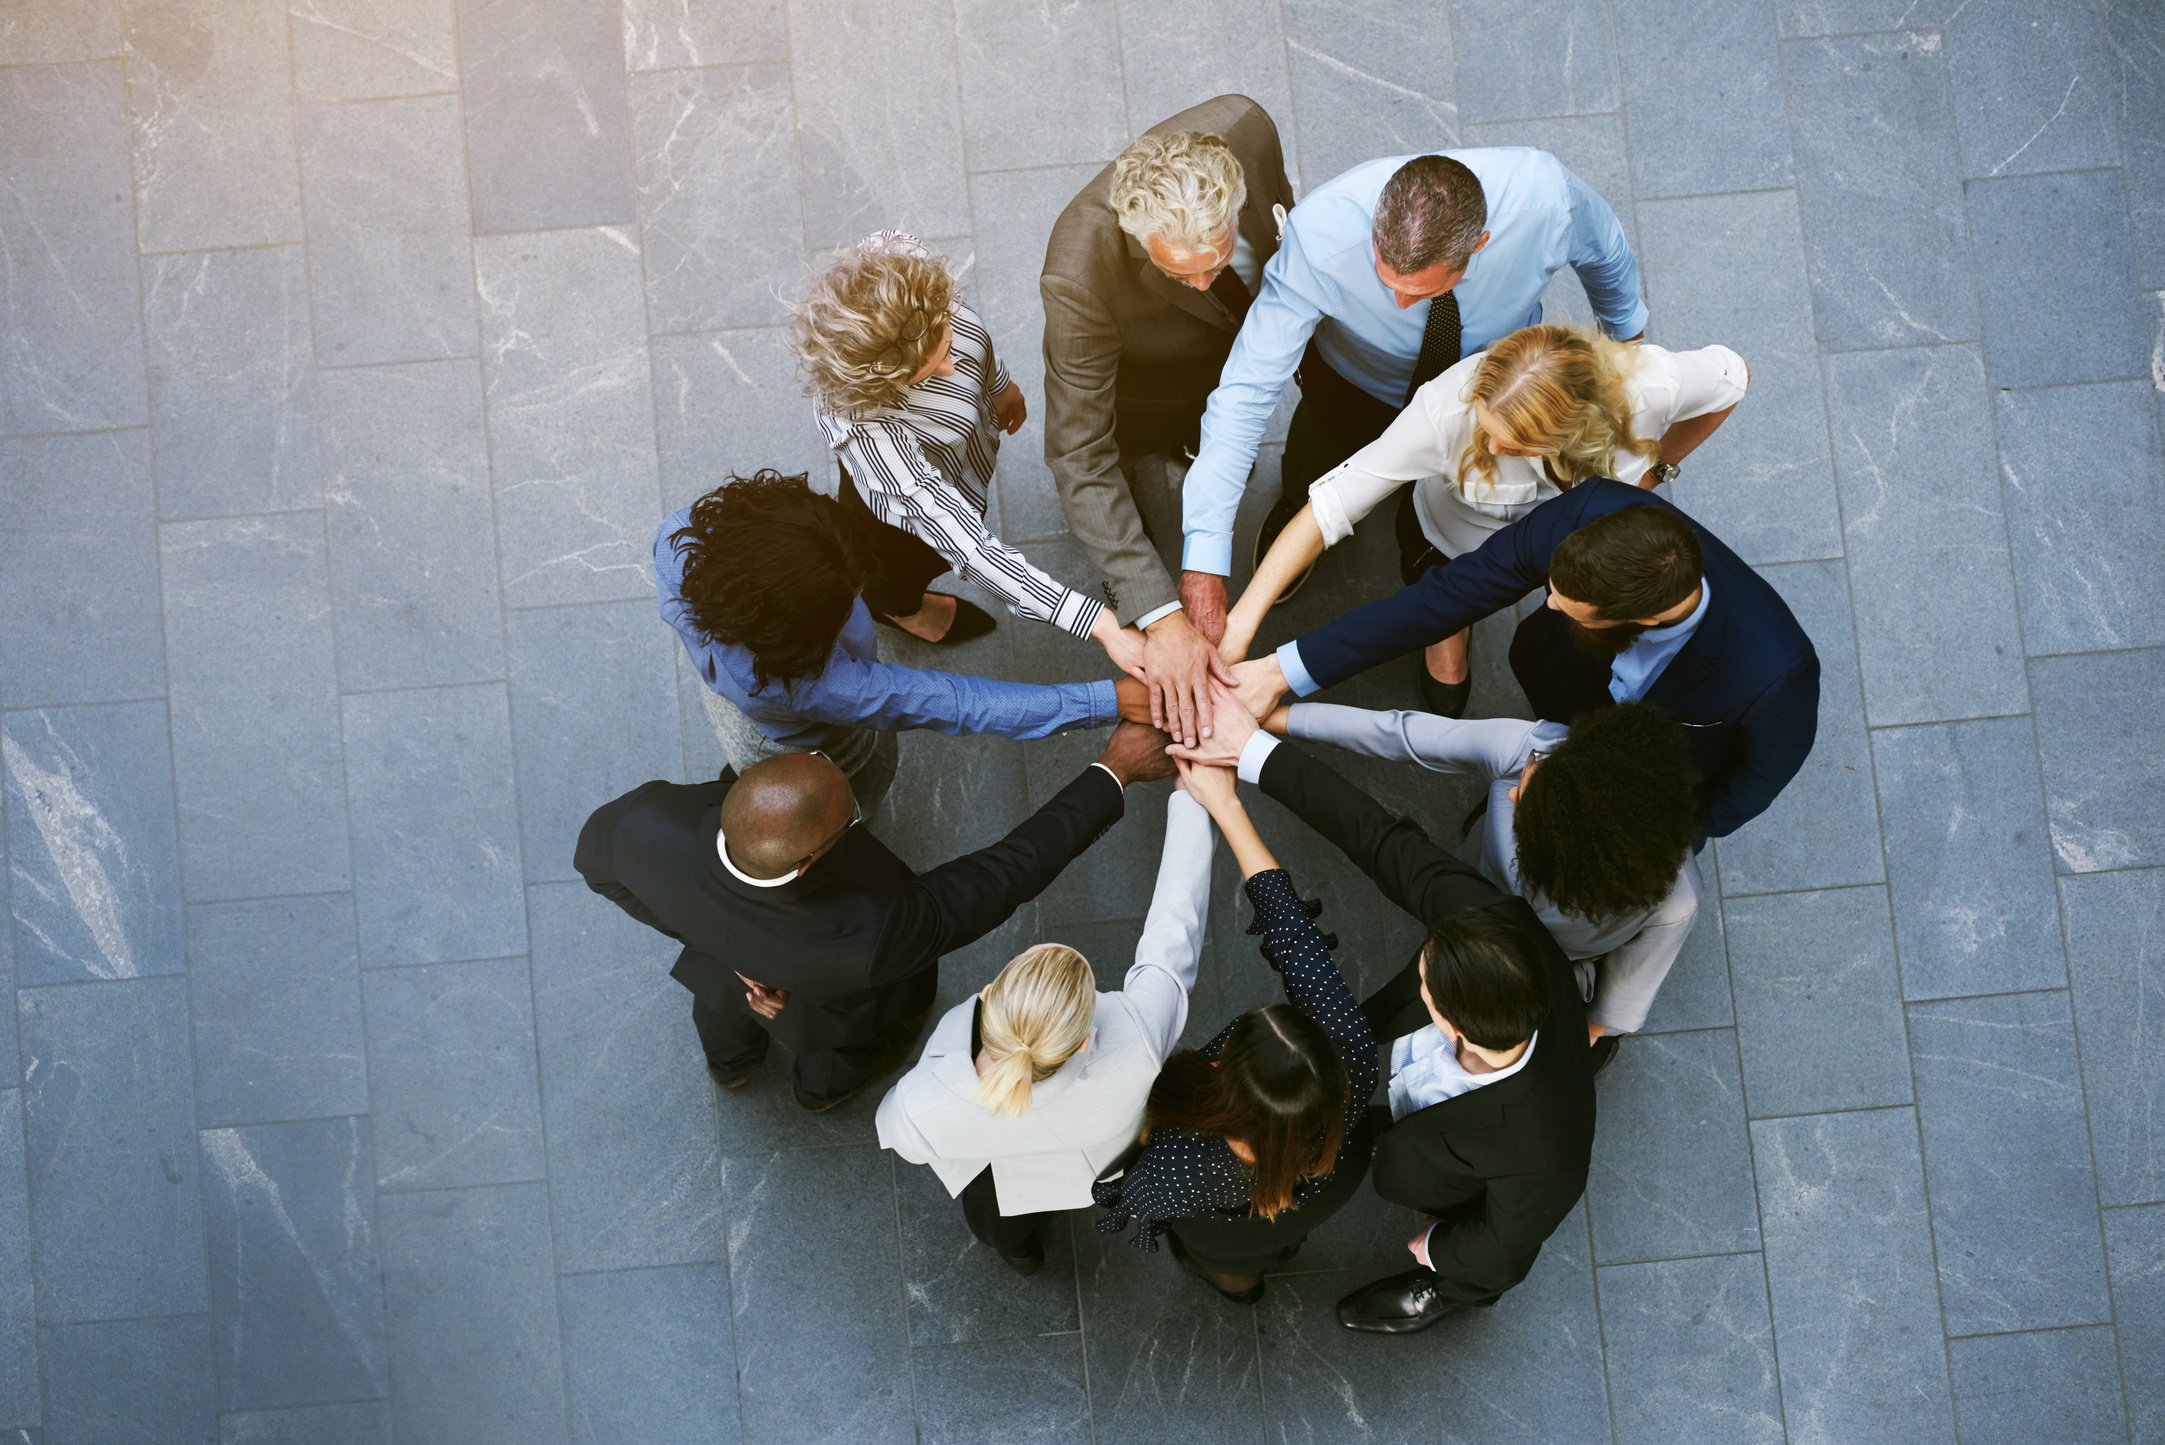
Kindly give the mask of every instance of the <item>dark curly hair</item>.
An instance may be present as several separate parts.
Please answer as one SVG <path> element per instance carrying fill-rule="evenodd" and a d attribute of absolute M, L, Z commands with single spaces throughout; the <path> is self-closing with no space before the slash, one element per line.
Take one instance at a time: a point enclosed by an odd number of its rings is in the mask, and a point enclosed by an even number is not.
<path fill-rule="evenodd" d="M 694 628 L 716 643 L 745 647 L 752 655 L 756 690 L 819 676 L 874 564 L 868 525 L 835 500 L 812 491 L 807 477 L 763 469 L 749 477 L 735 477 L 693 503 L 687 524 L 671 535 L 671 544 L 684 561 L 682 592 Z"/>
<path fill-rule="evenodd" d="M 1697 778 L 1682 728 L 1657 706 L 1628 702 L 1581 715 L 1557 749 L 1541 761 L 1519 794 L 1513 821 L 1519 876 L 1524 889 L 1545 899 L 1564 912 L 1595 923 L 1651 911 L 1669 894 L 1698 834 Z"/>

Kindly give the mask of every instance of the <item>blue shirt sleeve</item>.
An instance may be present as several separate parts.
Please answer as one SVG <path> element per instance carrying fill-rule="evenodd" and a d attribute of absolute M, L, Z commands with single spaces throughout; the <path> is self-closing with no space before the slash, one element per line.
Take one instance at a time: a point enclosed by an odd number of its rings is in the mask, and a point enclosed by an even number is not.
<path fill-rule="evenodd" d="M 1564 174 L 1571 219 L 1569 263 L 1576 272 L 1606 333 L 1616 340 L 1636 336 L 1645 330 L 1649 312 L 1643 301 L 1639 266 L 1613 210 L 1601 196 L 1567 169 Z"/>
<path fill-rule="evenodd" d="M 1232 560 L 1232 535 L 1236 513 L 1264 431 L 1325 309 L 1325 280 L 1308 258 L 1297 222 L 1289 224 L 1281 246 L 1264 268 L 1263 283 L 1240 328 L 1202 419 L 1198 454 L 1183 483 L 1183 569 L 1230 576 Z"/>
<path fill-rule="evenodd" d="M 837 646 L 821 674 L 785 688 L 756 689 L 749 650 L 709 639 L 694 626 L 682 594 L 683 560 L 669 540 L 688 518 L 684 511 L 665 519 L 655 537 L 654 561 L 661 616 L 676 632 L 705 684 L 719 695 L 786 699 L 789 710 L 810 721 L 884 731 L 923 728 L 950 734 L 989 733 L 1024 740 L 1042 738 L 1069 728 L 1103 726 L 1117 719 L 1117 696 L 1112 681 L 1034 685 L 908 667 L 856 657 Z"/>

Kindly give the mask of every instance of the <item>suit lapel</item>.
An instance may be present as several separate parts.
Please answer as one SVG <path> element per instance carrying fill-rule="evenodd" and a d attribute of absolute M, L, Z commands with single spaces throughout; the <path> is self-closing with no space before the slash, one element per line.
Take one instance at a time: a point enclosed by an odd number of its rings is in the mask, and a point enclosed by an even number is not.
<path fill-rule="evenodd" d="M 1724 593 L 1716 591 L 1698 628 L 1649 687 L 1645 699 L 1681 716 L 1680 702 L 1717 671 L 1718 662 L 1723 650 L 1730 618 L 1729 610 L 1724 606 Z"/>

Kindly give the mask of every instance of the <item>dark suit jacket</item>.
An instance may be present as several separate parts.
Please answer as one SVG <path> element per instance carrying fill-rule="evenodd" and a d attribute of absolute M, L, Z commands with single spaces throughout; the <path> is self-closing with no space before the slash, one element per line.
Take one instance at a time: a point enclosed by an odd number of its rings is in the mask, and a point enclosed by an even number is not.
<path fill-rule="evenodd" d="M 1527 1066 L 1512 1077 L 1412 1113 L 1393 1125 L 1383 1109 L 1371 1168 L 1379 1195 L 1439 1218 L 1430 1238 L 1430 1260 L 1445 1296 L 1467 1303 L 1488 1303 L 1524 1278 L 1545 1241 L 1584 1193 L 1594 1131 L 1595 1105 L 1582 1001 L 1569 961 L 1525 901 L 1502 892 L 1480 874 L 1329 768 L 1292 745 L 1280 743 L 1260 774 L 1263 789 L 1346 853 L 1394 903 L 1432 928 L 1453 913 L 1470 907 L 1491 911 L 1508 920 L 1540 956 L 1548 984 L 1548 1007 Z M 1420 998 L 1417 959 L 1363 1003 L 1388 1066 L 1393 1041 L 1432 1022 Z"/>
<path fill-rule="evenodd" d="M 831 1026 L 851 1037 L 879 1027 L 882 993 L 937 965 L 939 957 L 989 932 L 1042 890 L 1123 814 L 1123 790 L 1105 770 L 1092 766 L 998 843 L 916 875 L 866 828 L 858 827 L 802 875 L 781 887 L 756 888 L 731 875 L 717 853 L 720 809 L 730 784 L 649 782 L 595 811 L 578 839 L 574 865 L 592 888 L 639 920 L 686 945 L 671 975 L 698 996 L 743 990 L 735 972 L 826 1004 Z"/>
<path fill-rule="evenodd" d="M 1066 206 L 1052 229 L 1040 282 L 1044 314 L 1046 457 L 1071 528 L 1099 571 L 1117 615 L 1129 619 L 1175 600 L 1178 590 L 1145 531 L 1120 469 L 1120 458 L 1193 447 L 1204 410 L 1238 328 L 1217 298 L 1170 280 L 1151 263 L 1143 246 L 1120 229 L 1108 200 L 1112 169 L 1108 165 Z M 1151 126 L 1151 133 L 1198 131 L 1222 137 L 1243 168 L 1247 191 L 1238 230 L 1265 263 L 1278 247 L 1273 204 L 1294 205 L 1275 124 L 1261 107 L 1245 96 L 1225 94 Z"/>
<path fill-rule="evenodd" d="M 1725 836 L 1766 809 L 1800 768 L 1816 737 L 1820 665 L 1811 642 L 1774 588 L 1695 520 L 1711 596 L 1702 624 L 1654 682 L 1644 701 L 1659 705 L 1685 726 L 1702 779 L 1701 828 L 1706 837 Z M 1605 478 L 1581 483 L 1491 536 L 1483 545 L 1393 595 L 1349 612 L 1298 640 L 1300 660 L 1318 684 L 1329 686 L 1389 658 L 1448 636 L 1545 585 L 1551 556 L 1563 539 L 1598 517 L 1630 506 L 1672 507 L 1650 491 Z M 1539 716 L 1566 723 L 1580 710 L 1608 704 L 1607 664 L 1577 652 L 1560 617 L 1544 610 L 1525 619 L 1512 649 L 1514 671 Z"/>

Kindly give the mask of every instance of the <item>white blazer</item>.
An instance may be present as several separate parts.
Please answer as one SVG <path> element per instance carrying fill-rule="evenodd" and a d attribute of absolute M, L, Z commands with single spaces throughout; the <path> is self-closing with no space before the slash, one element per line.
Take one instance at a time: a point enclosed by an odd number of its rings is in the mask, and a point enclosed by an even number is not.
<path fill-rule="evenodd" d="M 956 1196 L 987 1166 L 992 1169 L 1000 1213 L 1011 1216 L 1089 1206 L 1093 1181 L 1137 1140 L 1150 1087 L 1184 1027 L 1204 936 L 1214 834 L 1207 812 L 1183 791 L 1176 789 L 1169 801 L 1164 847 L 1149 912 L 1121 992 L 1099 992 L 1088 1045 L 1052 1076 L 1034 1085 L 1028 1110 L 1020 1117 L 994 1116 L 975 1095 L 979 1081 L 970 1047 L 975 995 L 952 1009 L 936 1025 L 918 1064 L 892 1086 L 876 1115 L 879 1143 L 908 1162 L 929 1165 Z"/>

